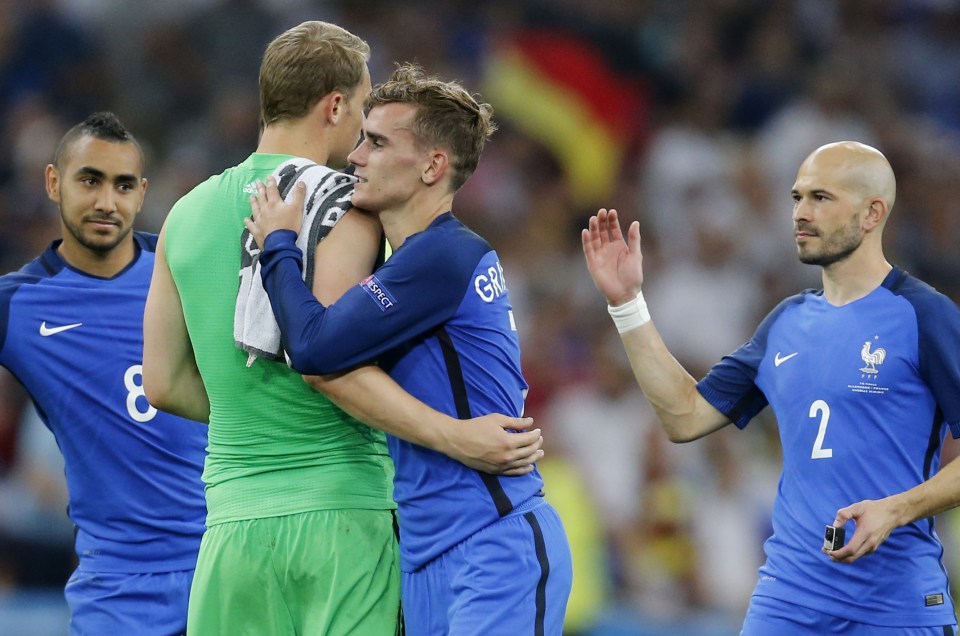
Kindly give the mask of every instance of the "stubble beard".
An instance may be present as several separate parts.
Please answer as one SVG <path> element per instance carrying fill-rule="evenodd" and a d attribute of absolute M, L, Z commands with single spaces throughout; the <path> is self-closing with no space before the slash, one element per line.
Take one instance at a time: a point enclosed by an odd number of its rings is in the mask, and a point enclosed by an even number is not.
<path fill-rule="evenodd" d="M 85 216 L 78 225 L 68 219 L 61 204 L 60 213 L 63 224 L 73 239 L 83 247 L 93 252 L 101 254 L 109 253 L 122 243 L 132 230 L 132 226 L 124 227 L 118 224 L 116 233 L 85 232 L 82 224 L 90 218 Z"/>
<path fill-rule="evenodd" d="M 859 226 L 859 214 L 853 218 L 848 226 L 825 238 L 821 237 L 821 249 L 816 252 L 805 252 L 803 247 L 798 244 L 798 255 L 801 263 L 826 267 L 846 259 L 858 249 L 862 243 L 864 234 Z"/>

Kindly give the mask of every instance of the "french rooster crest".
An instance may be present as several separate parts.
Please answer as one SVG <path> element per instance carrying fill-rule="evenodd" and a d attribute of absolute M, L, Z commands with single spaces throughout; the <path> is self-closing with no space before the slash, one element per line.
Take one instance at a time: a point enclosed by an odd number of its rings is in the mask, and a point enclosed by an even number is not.
<path fill-rule="evenodd" d="M 877 366 L 883 364 L 886 354 L 885 349 L 878 347 L 871 352 L 871 344 L 868 340 L 864 345 L 861 351 L 861 359 L 865 362 L 865 366 L 859 370 L 865 373 L 876 375 L 878 372 Z"/>

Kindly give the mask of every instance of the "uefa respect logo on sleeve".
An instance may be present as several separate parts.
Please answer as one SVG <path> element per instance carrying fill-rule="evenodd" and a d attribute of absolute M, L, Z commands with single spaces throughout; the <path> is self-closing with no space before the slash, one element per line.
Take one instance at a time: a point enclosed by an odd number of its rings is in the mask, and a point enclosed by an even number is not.
<path fill-rule="evenodd" d="M 377 303 L 380 310 L 384 312 L 396 305 L 396 301 L 386 289 L 375 275 L 370 275 L 361 281 L 360 285 Z"/>

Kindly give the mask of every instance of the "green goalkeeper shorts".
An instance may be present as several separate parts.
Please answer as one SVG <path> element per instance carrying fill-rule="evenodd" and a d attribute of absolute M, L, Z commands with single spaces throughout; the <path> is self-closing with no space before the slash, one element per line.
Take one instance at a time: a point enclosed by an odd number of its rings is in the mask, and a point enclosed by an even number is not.
<path fill-rule="evenodd" d="M 258 636 L 304 634 L 332 636 L 352 634 L 395 636 L 399 629 L 399 558 L 392 510 L 350 510 L 317 511 L 278 517 L 222 523 L 208 528 L 203 537 L 189 601 L 187 633 L 193 636 L 245 635 Z"/>

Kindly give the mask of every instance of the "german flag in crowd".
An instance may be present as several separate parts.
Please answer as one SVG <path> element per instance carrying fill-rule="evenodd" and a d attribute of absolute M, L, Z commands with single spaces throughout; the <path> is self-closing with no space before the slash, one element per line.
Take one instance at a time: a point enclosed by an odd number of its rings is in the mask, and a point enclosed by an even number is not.
<path fill-rule="evenodd" d="M 554 153 L 565 171 L 572 193 L 579 204 L 592 204 L 609 197 L 619 176 L 623 160 L 642 129 L 646 106 L 637 83 L 615 72 L 602 52 L 584 37 L 556 29 L 544 28 L 518 32 L 495 43 L 485 75 L 482 96 L 494 106 L 495 116 L 538 140 Z"/>

